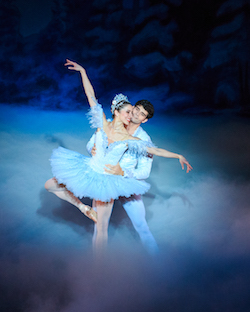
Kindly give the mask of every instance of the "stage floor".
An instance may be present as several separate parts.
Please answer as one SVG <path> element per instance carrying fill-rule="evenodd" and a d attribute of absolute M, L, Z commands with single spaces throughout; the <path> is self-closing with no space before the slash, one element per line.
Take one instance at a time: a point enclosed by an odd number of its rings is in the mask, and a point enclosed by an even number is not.
<path fill-rule="evenodd" d="M 1 276 L 1 311 L 64 311 L 98 311 L 191 311 L 249 311 L 250 253 L 250 119 L 230 116 L 167 116 L 157 115 L 143 127 L 151 137 L 156 146 L 182 154 L 189 160 L 194 170 L 187 174 L 182 170 L 177 160 L 155 157 L 150 178 L 151 189 L 143 198 L 146 207 L 148 224 L 160 248 L 160 254 L 154 259 L 145 252 L 137 235 L 119 202 L 116 203 L 111 217 L 109 233 L 109 257 L 100 265 L 93 263 L 91 243 L 94 224 L 74 207 L 44 190 L 44 182 L 51 177 L 49 159 L 52 149 L 60 145 L 87 155 L 86 144 L 93 132 L 89 127 L 84 112 L 52 112 L 23 107 L 10 107 L 2 105 L 0 109 L 0 145 L 1 173 L 0 178 L 1 218 L 0 224 L 1 242 L 0 258 Z M 90 199 L 82 199 L 86 204 L 90 204 Z"/>

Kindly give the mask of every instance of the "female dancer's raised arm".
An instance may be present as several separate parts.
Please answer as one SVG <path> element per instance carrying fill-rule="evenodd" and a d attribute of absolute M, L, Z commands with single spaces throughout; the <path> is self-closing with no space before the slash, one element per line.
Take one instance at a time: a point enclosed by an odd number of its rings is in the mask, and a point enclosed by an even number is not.
<path fill-rule="evenodd" d="M 82 82 L 85 92 L 86 95 L 88 99 L 89 104 L 91 107 L 96 105 L 96 99 L 94 90 L 92 85 L 86 73 L 86 71 L 82 66 L 75 62 L 71 61 L 68 59 L 66 59 L 66 63 L 64 65 L 70 70 L 79 71 L 81 75 Z"/>
<path fill-rule="evenodd" d="M 89 103 L 90 107 L 92 107 L 96 106 L 97 102 L 97 98 L 96 100 L 94 89 L 88 77 L 85 69 L 80 65 L 79 64 L 68 59 L 66 59 L 66 63 L 64 65 L 70 70 L 72 70 L 80 72 L 82 81 L 83 87 Z M 107 124 L 107 122 L 105 114 L 103 112 L 103 125 L 106 126 Z"/>

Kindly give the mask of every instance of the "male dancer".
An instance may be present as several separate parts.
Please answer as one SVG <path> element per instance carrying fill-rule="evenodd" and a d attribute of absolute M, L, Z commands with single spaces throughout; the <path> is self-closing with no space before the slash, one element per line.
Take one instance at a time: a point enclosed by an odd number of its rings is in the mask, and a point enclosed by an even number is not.
<path fill-rule="evenodd" d="M 141 195 L 134 195 L 128 198 L 120 197 L 120 200 L 135 229 L 138 233 L 145 248 L 149 253 L 154 254 L 158 252 L 158 247 L 154 238 L 148 227 L 145 216 L 145 207 L 141 197 Z M 107 164 L 105 171 L 111 174 L 121 175 L 125 177 L 132 177 L 136 179 L 145 179 L 149 177 L 152 165 L 152 155 L 137 157 L 127 152 L 122 157 L 119 163 L 114 166 Z M 151 140 L 147 133 L 142 129 L 141 125 L 153 117 L 154 111 L 153 105 L 148 100 L 140 100 L 135 105 L 133 109 L 130 123 L 127 127 L 128 133 L 145 141 L 151 141 Z M 87 144 L 87 149 L 89 153 L 95 153 L 94 140 L 95 142 L 95 133 Z"/>

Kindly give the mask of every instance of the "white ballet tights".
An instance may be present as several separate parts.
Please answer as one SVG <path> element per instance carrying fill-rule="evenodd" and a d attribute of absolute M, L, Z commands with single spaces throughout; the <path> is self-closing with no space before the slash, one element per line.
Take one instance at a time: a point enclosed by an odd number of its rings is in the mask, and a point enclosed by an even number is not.
<path fill-rule="evenodd" d="M 145 216 L 145 207 L 141 198 L 141 196 L 131 196 L 129 199 L 123 198 L 122 197 L 121 202 L 131 221 L 135 229 L 138 233 L 143 244 L 146 250 L 151 254 L 156 254 L 159 250 L 156 242 L 153 236 L 148 227 Z M 108 203 L 104 203 L 100 201 L 93 200 L 93 206 L 97 212 L 97 222 L 95 226 L 93 238 L 93 246 L 95 254 L 103 254 L 106 249 L 108 238 L 108 227 L 110 218 L 112 211 L 114 200 Z M 55 179 L 50 179 L 45 183 L 45 187 L 48 191 L 53 193 L 60 198 L 72 204 L 77 207 L 80 211 L 85 212 L 85 206 L 82 202 L 63 186 L 57 183 Z"/>
<path fill-rule="evenodd" d="M 146 215 L 145 208 L 144 204 L 141 198 L 141 196 L 133 196 L 128 199 L 122 198 L 121 202 L 131 221 L 135 229 L 138 233 L 142 242 L 142 243 L 147 251 L 151 254 L 155 254 L 159 252 L 159 250 L 156 242 L 152 234 L 149 229 L 145 216 Z"/>
<path fill-rule="evenodd" d="M 146 215 L 145 208 L 144 204 L 140 196 L 132 196 L 129 198 L 121 198 L 121 202 L 125 210 L 140 238 L 144 247 L 148 252 L 150 254 L 154 255 L 158 253 L 159 249 L 157 244 L 152 234 L 149 229 L 145 216 Z M 105 226 L 99 233 L 99 239 L 106 247 L 108 235 L 108 227 L 110 216 L 112 211 L 112 207 L 109 207 L 105 214 L 104 221 Z M 99 205 L 98 216 L 98 221 L 95 226 L 93 238 L 93 243 L 94 249 L 98 249 L 98 245 L 96 242 L 97 232 L 97 226 L 100 219 L 100 215 L 99 211 L 103 213 L 102 209 L 103 207 Z M 96 202 L 94 199 L 92 206 L 96 211 Z M 105 237 L 101 238 L 104 233 Z"/>
<path fill-rule="evenodd" d="M 86 209 L 86 205 L 85 205 L 76 197 L 69 191 L 67 189 L 64 185 L 60 184 L 57 183 L 56 179 L 52 178 L 48 180 L 47 180 L 45 184 L 45 189 L 50 192 L 55 194 L 58 197 L 72 204 L 78 208 L 78 209 L 84 213 Z"/>
<path fill-rule="evenodd" d="M 92 206 L 97 212 L 97 222 L 95 225 L 94 233 L 93 238 L 93 244 L 94 254 L 97 256 L 103 256 L 106 250 L 108 239 L 108 228 L 109 222 L 114 202 L 112 199 L 110 202 L 106 203 L 99 201 L 93 200 Z"/>

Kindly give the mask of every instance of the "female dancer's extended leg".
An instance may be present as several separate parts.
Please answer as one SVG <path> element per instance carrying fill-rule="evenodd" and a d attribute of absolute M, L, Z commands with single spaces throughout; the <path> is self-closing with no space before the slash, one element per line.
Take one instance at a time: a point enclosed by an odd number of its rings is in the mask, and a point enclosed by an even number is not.
<path fill-rule="evenodd" d="M 90 207 L 86 205 L 83 204 L 78 198 L 73 195 L 73 193 L 68 190 L 64 184 L 58 184 L 57 180 L 54 178 L 50 178 L 52 179 L 47 180 L 45 184 L 45 188 L 50 192 L 55 194 L 58 197 L 74 205 L 75 206 L 83 213 L 89 218 L 93 220 L 95 222 L 97 222 L 97 215 L 95 211 Z"/>
<path fill-rule="evenodd" d="M 98 218 L 97 222 L 95 226 L 95 231 L 93 239 L 93 243 L 94 253 L 98 255 L 102 255 L 105 251 L 107 246 L 108 236 L 108 227 L 110 218 L 112 211 L 114 200 L 112 200 L 109 202 L 103 202 L 94 200 L 93 204 L 97 211 Z"/>

